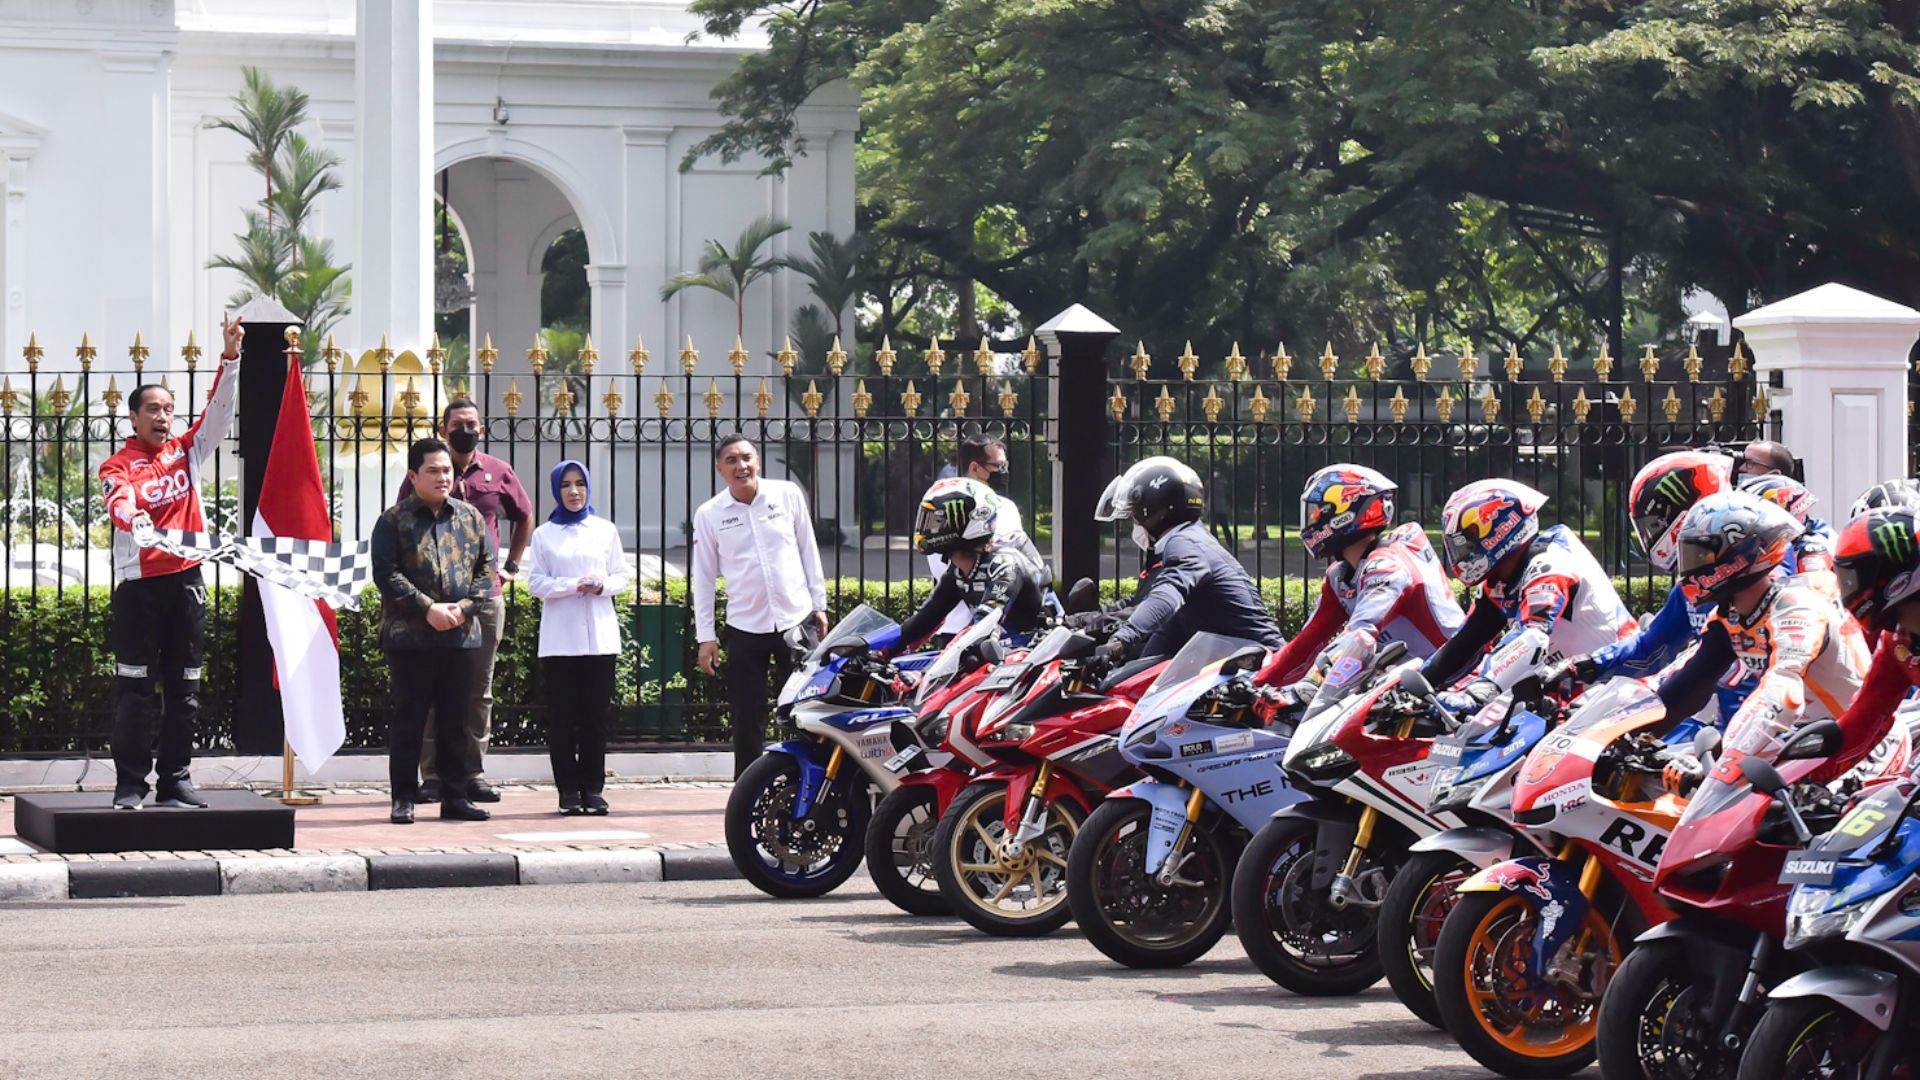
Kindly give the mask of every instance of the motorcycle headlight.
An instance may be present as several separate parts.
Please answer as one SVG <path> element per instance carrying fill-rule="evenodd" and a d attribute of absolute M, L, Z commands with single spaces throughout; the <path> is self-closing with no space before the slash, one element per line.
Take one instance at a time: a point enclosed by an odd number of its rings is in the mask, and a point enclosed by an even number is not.
<path fill-rule="evenodd" d="M 1163 720 L 1155 720 L 1142 725 L 1127 736 L 1125 742 L 1128 747 L 1136 747 L 1146 744 L 1156 738 L 1164 722 Z"/>
<path fill-rule="evenodd" d="M 1862 921 L 1868 909 L 1865 904 L 1858 904 L 1834 911 L 1817 911 L 1831 894 L 1823 890 L 1817 891 L 1804 889 L 1797 890 L 1790 907 L 1785 938 L 1785 947 L 1796 948 L 1820 939 L 1844 937 Z"/>
<path fill-rule="evenodd" d="M 1299 760 L 1297 769 L 1311 779 L 1319 779 L 1345 772 L 1355 766 L 1354 758 L 1338 746 L 1326 745 L 1310 751 Z"/>
<path fill-rule="evenodd" d="M 1035 726 L 1031 723 L 1012 723 L 1004 726 L 995 731 L 982 735 L 983 739 L 1012 743 L 1025 741 L 1032 736 Z"/>
<path fill-rule="evenodd" d="M 1455 783 L 1450 780 L 1443 780 L 1435 784 L 1429 803 L 1430 808 L 1435 810 L 1467 806 L 1487 782 L 1486 777 L 1461 783 Z"/>

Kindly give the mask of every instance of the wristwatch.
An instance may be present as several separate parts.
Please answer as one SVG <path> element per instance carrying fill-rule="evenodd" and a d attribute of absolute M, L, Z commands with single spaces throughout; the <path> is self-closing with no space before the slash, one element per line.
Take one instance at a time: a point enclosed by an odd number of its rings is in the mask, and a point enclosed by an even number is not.
<path fill-rule="evenodd" d="M 502 569 L 508 573 L 519 573 L 519 566 L 516 560 L 509 558 L 502 563 Z"/>

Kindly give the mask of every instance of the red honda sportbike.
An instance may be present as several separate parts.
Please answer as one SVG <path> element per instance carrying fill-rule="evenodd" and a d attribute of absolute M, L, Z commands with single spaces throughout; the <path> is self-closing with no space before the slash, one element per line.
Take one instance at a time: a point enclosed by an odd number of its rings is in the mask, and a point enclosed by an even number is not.
<path fill-rule="evenodd" d="M 1057 628 L 1039 642 L 997 698 L 986 709 L 975 732 L 975 744 L 997 764 L 961 790 L 941 817 L 932 842 L 934 866 L 941 890 L 958 914 L 977 929 L 999 936 L 1034 936 L 1052 932 L 1071 918 L 1066 901 L 1067 857 L 1080 825 L 1101 797 L 1140 774 L 1118 754 L 1117 735 L 1133 707 L 1164 665 L 1164 659 L 1142 660 L 1108 673 L 1090 658 L 1096 640 L 1072 629 Z"/>

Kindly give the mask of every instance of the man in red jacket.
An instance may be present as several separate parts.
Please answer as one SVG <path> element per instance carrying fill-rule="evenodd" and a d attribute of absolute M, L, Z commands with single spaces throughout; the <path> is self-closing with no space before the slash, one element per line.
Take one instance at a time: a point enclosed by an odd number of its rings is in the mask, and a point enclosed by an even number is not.
<path fill-rule="evenodd" d="M 164 685 L 164 711 L 160 729 L 157 806 L 205 807 L 189 778 L 192 734 L 197 712 L 204 643 L 206 590 L 198 563 L 140 543 L 156 530 L 207 531 L 199 492 L 205 469 L 224 439 L 235 412 L 242 329 L 239 318 L 223 318 L 223 349 L 207 406 L 184 435 L 173 436 L 174 400 L 168 389 L 158 384 L 139 385 L 128 398 L 133 436 L 99 468 L 107 512 L 115 530 L 112 543 L 115 587 L 112 596 L 110 640 L 116 664 L 118 700 L 112 743 L 116 770 L 115 809 L 138 810 L 148 793 L 147 774 L 155 768 L 151 737 L 155 685 Z"/>

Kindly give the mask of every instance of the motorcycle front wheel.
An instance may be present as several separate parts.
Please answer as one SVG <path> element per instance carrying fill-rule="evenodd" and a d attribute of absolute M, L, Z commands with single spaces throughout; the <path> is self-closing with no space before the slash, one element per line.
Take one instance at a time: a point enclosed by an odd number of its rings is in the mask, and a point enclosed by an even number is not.
<path fill-rule="evenodd" d="M 1004 823 L 1008 783 L 996 780 L 973 783 L 961 791 L 941 818 L 933 838 L 934 864 L 941 890 L 955 912 L 976 929 L 994 936 L 1025 937 L 1045 935 L 1063 926 L 1072 915 L 1067 903 L 1067 856 L 1083 819 L 1077 805 L 1066 799 L 1048 798 L 1043 832 L 1014 856 L 1007 852 L 1008 833 Z"/>
<path fill-rule="evenodd" d="M 1883 1032 L 1853 1012 L 1826 998 L 1789 998 L 1771 1002 L 1755 1029 L 1739 1067 L 1738 1080 L 1815 1080 L 1819 1078 L 1863 1076 L 1868 1059 L 1883 1040 L 1904 1040 L 1910 1048 L 1914 1032 L 1897 1030 Z M 1889 1074 L 1896 1076 L 1912 1076 L 1916 1061 L 1912 1049 L 1898 1053 Z"/>
<path fill-rule="evenodd" d="M 1661 940 L 1637 946 L 1621 964 L 1608 985 L 1599 1010 L 1596 1045 L 1598 1059 L 1603 1077 L 1631 1077 L 1649 1080 L 1733 1080 L 1741 1054 L 1719 1048 L 1716 1028 L 1699 1011 L 1706 988 L 1699 982 L 1683 941 Z"/>
<path fill-rule="evenodd" d="M 1375 910 L 1356 905 L 1337 910 L 1330 905 L 1326 890 L 1312 888 L 1317 826 L 1304 818 L 1280 818 L 1269 822 L 1253 838 L 1240 859 L 1232 880 L 1231 903 L 1234 928 L 1250 958 L 1266 976 L 1295 994 L 1314 996 L 1344 996 L 1359 993 L 1379 980 L 1382 972 L 1376 945 Z M 1362 865 L 1363 872 L 1371 867 L 1371 852 Z"/>
<path fill-rule="evenodd" d="M 1600 995 L 1620 963 L 1620 947 L 1605 919 L 1590 906 L 1582 926 L 1548 963 L 1573 983 L 1551 977 L 1536 982 L 1529 973 L 1538 915 L 1528 901 L 1512 891 L 1466 893 L 1446 919 L 1436 948 L 1433 972 L 1436 1002 L 1448 1032 L 1484 1067 L 1508 1077 L 1525 1078 L 1565 1076 L 1592 1063 Z"/>
<path fill-rule="evenodd" d="M 922 784 L 903 784 L 881 799 L 866 830 L 866 861 L 869 873 L 882 895 L 902 910 L 912 915 L 935 916 L 951 914 L 952 908 L 940 890 L 932 863 L 932 837 L 938 826 L 936 789 Z"/>
<path fill-rule="evenodd" d="M 1473 871 L 1473 864 L 1451 851 L 1429 851 L 1414 853 L 1395 876 L 1385 894 L 1378 915 L 1378 948 L 1382 969 L 1397 998 L 1422 1021 L 1436 1028 L 1444 1028 L 1434 998 L 1432 976 L 1433 956 L 1442 924 L 1460 897 L 1455 890 Z"/>
<path fill-rule="evenodd" d="M 861 863 L 869 800 L 867 780 L 861 775 L 843 775 L 821 792 L 810 814 L 797 820 L 793 813 L 800 784 L 800 764 L 788 753 L 768 753 L 748 767 L 736 782 L 726 804 L 724 828 L 729 854 L 744 878 L 760 890 L 777 898 L 811 898 L 827 894 L 845 882 Z"/>
<path fill-rule="evenodd" d="M 1169 864 L 1176 867 L 1174 884 L 1164 886 L 1144 870 L 1152 806 L 1136 798 L 1104 802 L 1088 818 L 1073 842 L 1068 864 L 1068 902 L 1074 918 L 1089 940 L 1109 958 L 1133 968 L 1168 968 L 1186 965 L 1208 952 L 1225 932 L 1230 918 L 1228 903 L 1233 863 L 1232 848 L 1212 826 L 1193 829 L 1181 849 L 1169 854 Z"/>

